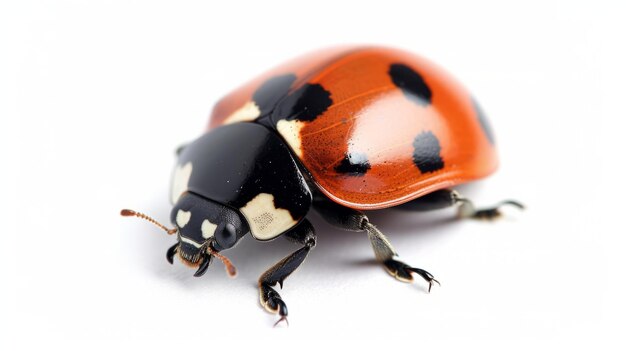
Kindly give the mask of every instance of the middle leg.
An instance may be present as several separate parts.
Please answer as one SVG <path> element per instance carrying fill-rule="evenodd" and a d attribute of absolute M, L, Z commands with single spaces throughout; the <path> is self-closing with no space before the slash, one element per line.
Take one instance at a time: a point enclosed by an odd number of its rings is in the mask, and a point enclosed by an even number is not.
<path fill-rule="evenodd" d="M 413 267 L 395 259 L 397 253 L 385 235 L 372 224 L 369 221 L 368 217 L 360 211 L 341 206 L 327 199 L 316 199 L 313 205 L 315 210 L 329 223 L 341 229 L 349 231 L 366 232 L 372 246 L 377 261 L 381 263 L 387 271 L 390 274 L 398 280 L 405 282 L 413 282 L 413 273 L 418 275 L 428 282 L 429 286 L 428 289 L 429 293 L 434 283 L 440 284 L 434 277 L 434 276 L 425 270 Z"/>

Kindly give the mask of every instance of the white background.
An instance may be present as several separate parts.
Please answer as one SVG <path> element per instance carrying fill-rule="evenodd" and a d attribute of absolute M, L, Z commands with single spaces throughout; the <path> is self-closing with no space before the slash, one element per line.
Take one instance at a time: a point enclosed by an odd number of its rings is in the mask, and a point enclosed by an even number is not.
<path fill-rule="evenodd" d="M 624 93 L 624 7 L 596 2 L 591 7 L 572 0 L 510 3 L 501 1 L 349 2 L 317 1 L 258 2 L 60 1 L 10 1 L 0 4 L 0 91 L 2 134 L 2 226 L 0 345 L 3 350 L 37 347 L 89 348 L 128 347 L 215 350 L 240 346 L 297 349 L 339 344 L 354 350 L 368 346 L 389 349 L 551 349 L 574 346 L 610 349 L 625 346 L 617 334 L 624 327 L 622 287 L 624 242 L 622 176 L 617 168 L 624 160 L 621 143 Z M 370 214 L 371 219 L 388 235 L 404 261 L 429 270 L 443 283 L 428 295 L 422 280 L 410 285 L 396 282 L 375 263 L 366 235 L 337 231 L 311 214 L 320 242 L 302 267 L 287 280 L 281 293 L 289 307 L 291 327 L 271 328 L 276 318 L 259 307 L 256 279 L 266 268 L 297 248 L 282 240 L 262 244 L 247 238 L 227 254 L 239 269 L 238 278 L 229 280 L 218 260 L 200 280 L 177 261 L 170 267 L 163 255 L 174 239 L 146 223 L 117 215 L 122 207 L 143 211 L 166 223 L 169 215 L 168 186 L 176 146 L 201 134 L 212 106 L 219 97 L 268 68 L 309 50 L 341 43 L 372 43 L 398 47 L 422 54 L 448 69 L 478 97 L 493 123 L 502 164 L 495 176 L 460 189 L 480 204 L 488 205 L 504 198 L 517 198 L 529 206 L 526 212 L 508 211 L 506 219 L 493 223 L 452 220 L 453 210 L 416 214 L 394 211 Z"/>

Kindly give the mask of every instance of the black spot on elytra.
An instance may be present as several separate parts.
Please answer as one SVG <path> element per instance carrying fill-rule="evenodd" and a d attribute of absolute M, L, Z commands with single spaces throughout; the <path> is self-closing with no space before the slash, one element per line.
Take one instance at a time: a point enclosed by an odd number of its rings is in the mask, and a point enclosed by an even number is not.
<path fill-rule="evenodd" d="M 309 84 L 307 83 L 283 99 L 278 105 L 273 115 L 274 122 L 277 123 L 280 119 L 306 121 L 312 121 L 327 110 L 332 104 L 332 100 L 330 97 L 330 92 L 326 90 L 319 84 Z"/>
<path fill-rule="evenodd" d="M 347 153 L 344 158 L 339 165 L 334 168 L 336 172 L 350 175 L 355 176 L 362 176 L 372 167 L 369 163 L 365 154 L 361 153 Z"/>
<path fill-rule="evenodd" d="M 404 64 L 392 64 L 388 72 L 393 82 L 404 94 L 407 98 L 421 106 L 426 106 L 431 104 L 432 96 L 432 92 L 420 74 Z"/>
<path fill-rule="evenodd" d="M 486 136 L 491 144 L 495 144 L 495 139 L 489 122 L 481 107 L 478 103 L 473 97 L 472 101 L 474 109 L 480 124 Z"/>
<path fill-rule="evenodd" d="M 259 108 L 261 112 L 260 116 L 264 116 L 270 113 L 281 99 L 287 95 L 291 86 L 296 79 L 295 74 L 287 74 L 278 76 L 269 79 L 260 86 L 253 94 L 252 99 Z"/>
<path fill-rule="evenodd" d="M 440 155 L 441 149 L 439 141 L 433 133 L 429 131 L 425 131 L 416 136 L 413 142 L 413 162 L 419 169 L 423 173 L 433 172 L 442 169 L 444 166 L 444 162 Z"/>

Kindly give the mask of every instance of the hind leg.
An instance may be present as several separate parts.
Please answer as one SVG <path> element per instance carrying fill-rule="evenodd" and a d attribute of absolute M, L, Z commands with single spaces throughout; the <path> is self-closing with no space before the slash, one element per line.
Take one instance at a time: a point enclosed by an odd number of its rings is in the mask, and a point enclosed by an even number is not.
<path fill-rule="evenodd" d="M 470 218 L 492 220 L 502 216 L 501 208 L 506 205 L 510 205 L 524 210 L 524 205 L 514 200 L 508 200 L 502 201 L 493 207 L 481 209 L 476 208 L 472 201 L 462 196 L 456 190 L 448 189 L 443 189 L 431 193 L 401 205 L 397 208 L 414 211 L 426 211 L 446 208 L 458 205 L 458 218 Z"/>

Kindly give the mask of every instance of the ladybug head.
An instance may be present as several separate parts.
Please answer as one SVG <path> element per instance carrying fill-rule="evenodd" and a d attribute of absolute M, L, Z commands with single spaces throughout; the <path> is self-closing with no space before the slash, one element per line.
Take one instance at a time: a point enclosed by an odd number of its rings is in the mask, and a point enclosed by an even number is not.
<path fill-rule="evenodd" d="M 183 263 L 191 267 L 198 268 L 193 276 L 201 276 L 205 273 L 214 257 L 223 261 L 229 275 L 234 276 L 236 272 L 235 268 L 226 257 L 222 256 L 219 252 L 233 247 L 249 230 L 248 224 L 237 211 L 218 203 L 189 192 L 181 196 L 171 211 L 171 222 L 175 225 L 175 229 L 168 229 L 146 215 L 129 210 L 122 210 L 122 216 L 135 216 L 149 220 L 172 235 L 176 234 L 178 242 L 168 250 L 166 256 L 169 262 L 173 263 L 174 256 L 178 256 Z"/>
<path fill-rule="evenodd" d="M 199 267 L 195 275 L 199 276 L 204 274 L 210 263 L 213 256 L 223 258 L 217 252 L 231 248 L 249 231 L 247 223 L 238 212 L 228 207 L 192 193 L 187 193 L 180 197 L 171 212 L 171 221 L 177 228 L 178 243 L 168 250 L 168 261 L 177 253 L 182 262 L 193 267 Z"/>

